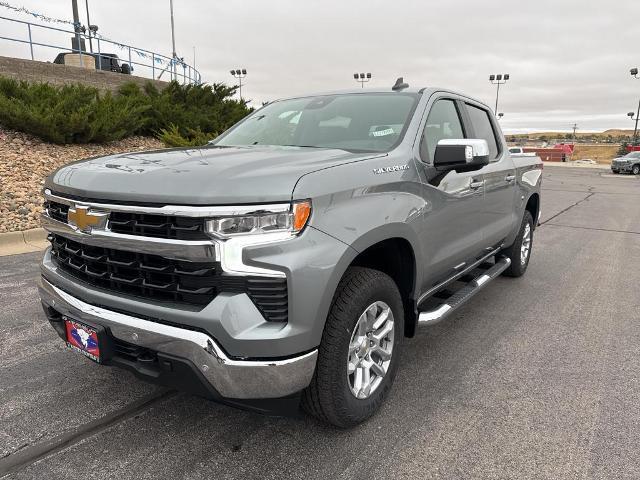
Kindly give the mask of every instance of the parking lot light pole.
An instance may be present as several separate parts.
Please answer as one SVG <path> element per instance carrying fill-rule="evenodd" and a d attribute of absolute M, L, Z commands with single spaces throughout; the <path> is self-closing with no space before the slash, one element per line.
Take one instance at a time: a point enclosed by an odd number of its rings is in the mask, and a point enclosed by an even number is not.
<path fill-rule="evenodd" d="M 636 146 L 637 136 L 638 124 L 638 120 L 640 116 L 640 101 L 639 99 L 638 107 L 635 120 L 635 125 L 632 145 Z M 634 78 L 639 79 L 638 74 L 639 73 L 638 68 L 631 68 L 630 73 Z"/>
<path fill-rule="evenodd" d="M 361 87 L 364 88 L 364 83 L 365 83 L 370 81 L 372 77 L 372 73 L 354 73 L 353 77 L 357 82 L 361 83 Z"/>
<path fill-rule="evenodd" d="M 500 85 L 505 84 L 510 78 L 510 74 L 491 74 L 489 78 L 490 83 L 497 85 L 496 98 L 495 108 L 494 113 L 496 116 L 498 113 L 498 107 L 499 95 Z"/>
<path fill-rule="evenodd" d="M 177 57 L 175 41 L 174 13 L 173 6 L 173 0 L 170 0 L 170 12 L 171 26 L 172 48 L 172 71 L 173 79 L 177 81 L 177 68 L 176 61 Z"/>
<path fill-rule="evenodd" d="M 635 125 L 633 137 L 632 144 L 635 143 L 636 136 L 637 132 L 638 119 L 635 112 L 628 112 L 627 115 L 633 122 L 635 116 L 636 125 L 635 123 Z M 639 112 L 640 110 L 640 100 L 638 106 Z"/>
<path fill-rule="evenodd" d="M 242 96 L 242 82 L 243 78 L 245 78 L 247 74 L 247 70 L 245 69 L 233 69 L 231 70 L 230 71 L 231 75 L 239 81 L 239 96 L 241 103 L 243 99 Z"/>

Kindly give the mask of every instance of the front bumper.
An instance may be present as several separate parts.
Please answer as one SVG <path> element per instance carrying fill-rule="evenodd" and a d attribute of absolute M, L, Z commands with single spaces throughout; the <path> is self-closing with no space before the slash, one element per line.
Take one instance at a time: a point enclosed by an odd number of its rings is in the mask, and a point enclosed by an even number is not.
<path fill-rule="evenodd" d="M 89 304 L 53 285 L 42 277 L 39 283 L 39 291 L 43 304 L 61 314 L 80 321 L 107 329 L 113 338 L 174 358 L 186 361 L 199 371 L 200 376 L 210 389 L 227 399 L 268 399 L 285 397 L 296 393 L 305 388 L 310 382 L 315 368 L 317 357 L 317 350 L 285 359 L 263 360 L 238 360 L 228 357 L 212 337 L 203 332 L 160 323 L 106 309 L 98 306 Z"/>
<path fill-rule="evenodd" d="M 611 165 L 611 168 L 614 173 L 630 173 L 632 170 L 633 165 L 631 164 L 627 164 L 617 163 Z"/>

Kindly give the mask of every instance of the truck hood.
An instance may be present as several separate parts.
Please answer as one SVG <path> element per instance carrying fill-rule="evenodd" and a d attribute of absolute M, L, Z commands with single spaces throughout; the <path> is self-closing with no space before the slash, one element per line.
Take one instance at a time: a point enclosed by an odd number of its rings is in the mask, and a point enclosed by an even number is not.
<path fill-rule="evenodd" d="M 55 192 L 89 199 L 164 204 L 203 205 L 282 202 L 290 200 L 296 183 L 304 174 L 345 163 L 367 159 L 380 154 L 351 153 L 343 150 L 296 147 L 269 147 L 261 146 L 220 148 L 212 147 L 173 149 L 127 153 L 89 159 L 64 166 L 48 177 L 44 186 Z"/>

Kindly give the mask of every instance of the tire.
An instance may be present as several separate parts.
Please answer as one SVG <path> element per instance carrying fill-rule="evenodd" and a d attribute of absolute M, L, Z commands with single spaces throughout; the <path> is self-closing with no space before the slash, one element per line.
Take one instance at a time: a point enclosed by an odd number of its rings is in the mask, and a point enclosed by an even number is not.
<path fill-rule="evenodd" d="M 387 274 L 368 268 L 350 267 L 344 275 L 337 288 L 322 336 L 315 373 L 309 386 L 303 393 L 302 408 L 316 418 L 340 428 L 349 428 L 361 423 L 373 415 L 381 406 L 391 388 L 398 366 L 404 330 L 404 315 L 402 298 L 394 281 Z M 359 383 L 356 378 L 359 369 L 353 361 L 354 357 L 362 361 L 361 365 L 373 361 L 375 369 L 371 368 L 370 378 L 375 385 L 367 396 L 367 388 L 358 389 Z M 374 330 L 372 335 L 360 336 L 362 325 L 371 323 L 374 327 L 383 318 L 386 305 L 392 315 L 382 324 L 385 328 Z M 380 350 L 372 347 L 375 336 L 381 337 L 380 344 L 391 354 L 387 364 L 382 359 Z M 382 335 L 388 328 L 389 318 L 394 329 L 390 332 Z M 386 366 L 384 376 L 375 374 Z M 364 339 L 358 344 L 358 338 Z M 367 378 L 363 372 L 361 378 Z M 349 374 L 351 368 L 355 373 Z M 367 311 L 371 314 L 368 318 Z"/>
<path fill-rule="evenodd" d="M 640 175 L 640 164 L 637 164 L 632 167 L 632 174 L 635 175 Z"/>
<path fill-rule="evenodd" d="M 526 271 L 530 260 L 533 243 L 533 236 L 534 232 L 533 223 L 533 219 L 530 212 L 525 210 L 519 231 L 515 241 L 512 245 L 504 250 L 501 254 L 511 260 L 510 266 L 502 274 L 510 277 L 521 277 Z M 523 254 L 523 245 L 527 236 L 529 240 L 526 255 Z"/>

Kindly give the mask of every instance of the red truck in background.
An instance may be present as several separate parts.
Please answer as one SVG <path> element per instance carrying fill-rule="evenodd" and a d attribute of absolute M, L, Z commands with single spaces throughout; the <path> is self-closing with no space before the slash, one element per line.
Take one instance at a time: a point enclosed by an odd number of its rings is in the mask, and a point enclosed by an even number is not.
<path fill-rule="evenodd" d="M 550 161 L 565 162 L 570 159 L 573 153 L 575 145 L 573 144 L 558 143 L 551 147 L 510 147 L 509 151 L 512 156 L 539 156 L 544 161 Z"/>

